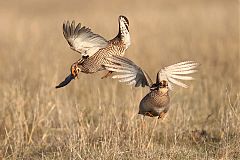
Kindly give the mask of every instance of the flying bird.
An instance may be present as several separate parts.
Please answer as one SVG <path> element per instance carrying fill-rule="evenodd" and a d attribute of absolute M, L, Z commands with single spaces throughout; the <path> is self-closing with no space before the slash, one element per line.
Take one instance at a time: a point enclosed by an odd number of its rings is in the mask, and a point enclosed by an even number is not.
<path fill-rule="evenodd" d="M 79 73 L 81 72 L 89 74 L 104 70 L 103 64 L 108 64 L 107 60 L 106 58 L 113 55 L 120 56 L 124 56 L 125 52 L 131 43 L 130 38 L 129 27 L 129 23 L 128 19 L 124 16 L 119 16 L 118 21 L 119 25 L 119 29 L 118 33 L 115 38 L 108 41 L 101 36 L 92 32 L 91 29 L 84 26 L 82 27 L 80 23 L 75 26 L 75 21 L 69 22 L 63 23 L 63 34 L 69 45 L 71 49 L 75 51 L 80 53 L 81 57 L 79 60 L 72 64 L 70 69 L 70 73 L 63 82 L 56 86 L 56 88 L 60 88 L 67 85 L 70 81 L 78 77 Z M 112 74 L 112 71 L 109 72 L 101 78 L 105 78 Z"/>
<path fill-rule="evenodd" d="M 142 86 L 143 87 L 148 86 L 150 90 L 148 94 L 142 99 L 139 106 L 139 110 L 138 114 L 146 116 L 155 117 L 157 116 L 162 119 L 168 111 L 169 109 L 170 98 L 169 93 L 170 90 L 173 90 L 173 84 L 186 88 L 189 86 L 184 83 L 180 80 L 193 80 L 193 78 L 186 75 L 190 74 L 195 73 L 197 68 L 199 64 L 193 61 L 186 61 L 174 64 L 164 68 L 160 70 L 157 74 L 155 83 L 154 84 L 148 74 L 133 62 L 125 57 L 114 56 L 106 58 L 112 63 L 104 64 L 104 66 L 107 70 L 113 72 L 117 73 L 111 77 L 114 79 L 118 79 L 120 83 L 121 82 L 125 82 L 130 85 L 134 85 L 136 87 Z"/>

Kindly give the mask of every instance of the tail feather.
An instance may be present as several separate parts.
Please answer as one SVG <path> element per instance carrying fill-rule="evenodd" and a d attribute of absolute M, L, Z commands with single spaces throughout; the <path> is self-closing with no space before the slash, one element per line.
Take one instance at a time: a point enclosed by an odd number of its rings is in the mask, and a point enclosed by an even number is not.
<path fill-rule="evenodd" d="M 74 77 L 71 73 L 70 75 L 66 77 L 64 81 L 63 81 L 58 85 L 54 88 L 60 88 L 65 86 L 71 82 L 74 78 Z"/>

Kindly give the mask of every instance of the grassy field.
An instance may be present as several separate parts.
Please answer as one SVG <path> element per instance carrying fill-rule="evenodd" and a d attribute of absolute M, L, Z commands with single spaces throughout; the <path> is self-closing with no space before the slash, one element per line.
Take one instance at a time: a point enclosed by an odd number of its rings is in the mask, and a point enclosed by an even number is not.
<path fill-rule="evenodd" d="M 233 0 L 229 1 L 219 0 L 209 1 L 205 0 L 165 1 L 161 0 L 149 1 L 129 1 L 125 0 L 109 1 L 99 1 L 95 0 L 83 1 L 60 2 L 56 0 L 50 1 L 37 1 L 24 0 L 20 1 L 2 1 L 0 7 L 0 17 L 1 21 L 0 34 L 0 129 L 0 158 L 7 159 L 180 159 L 240 159 L 240 93 L 239 12 L 239 1 Z M 74 20 L 90 27 L 95 32 L 109 39 L 114 37 L 118 29 L 117 19 L 120 14 L 129 17 L 132 44 L 126 53 L 126 57 L 130 58 L 148 72 L 155 80 L 155 74 L 161 67 L 185 60 L 194 60 L 201 63 L 199 72 L 195 74 L 196 80 L 190 83 L 191 87 L 187 89 L 176 88 L 172 94 L 171 107 L 165 120 L 161 121 L 154 118 L 143 117 L 137 114 L 140 100 L 148 92 L 148 88 L 135 88 L 127 86 L 109 78 L 104 80 L 99 79 L 105 72 L 89 75 L 81 74 L 79 79 L 64 88 L 56 90 L 54 87 L 69 74 L 70 65 L 79 58 L 79 54 L 70 49 L 62 34 L 62 24 L 64 20 Z"/>

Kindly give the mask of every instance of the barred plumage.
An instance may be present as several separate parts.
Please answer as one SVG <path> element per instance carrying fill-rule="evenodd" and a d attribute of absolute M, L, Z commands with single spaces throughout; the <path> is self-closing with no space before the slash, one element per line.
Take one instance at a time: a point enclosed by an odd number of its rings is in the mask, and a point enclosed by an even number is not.
<path fill-rule="evenodd" d="M 78 65 L 81 70 L 81 72 L 88 73 L 94 73 L 101 70 L 104 70 L 103 64 L 109 63 L 107 59 L 105 58 L 113 55 L 120 56 L 124 56 L 125 51 L 126 49 L 124 43 L 123 45 L 121 39 L 116 38 L 110 41 L 109 40 L 109 44 L 107 47 L 100 49 L 97 53 L 90 57 L 89 57 L 80 64 Z M 114 42 L 115 44 L 112 43 Z"/>
<path fill-rule="evenodd" d="M 130 41 L 129 24 L 128 19 L 124 16 L 119 16 L 119 31 L 116 37 L 108 41 L 99 35 L 92 32 L 91 29 L 85 27 L 84 25 L 82 28 L 80 23 L 75 28 L 75 24 L 74 20 L 71 24 L 68 21 L 63 24 L 63 33 L 65 38 L 69 44 L 71 49 L 80 53 L 82 56 L 78 61 L 72 64 L 71 69 L 71 73 L 64 81 L 59 84 L 56 88 L 62 87 L 66 85 L 73 79 L 78 76 L 79 72 L 88 73 L 94 73 L 105 69 L 102 64 L 107 64 L 109 63 L 106 58 L 113 55 L 120 56 L 124 56 L 125 51 L 129 46 L 131 42 Z M 108 76 L 113 72 L 108 72 L 103 78 Z"/>
<path fill-rule="evenodd" d="M 156 81 L 154 84 L 146 72 L 130 60 L 124 57 L 116 56 L 112 56 L 107 58 L 110 63 L 104 64 L 104 66 L 107 70 L 112 71 L 118 73 L 111 77 L 119 79 L 119 82 L 125 82 L 131 85 L 135 85 L 135 87 L 141 86 L 143 87 L 147 86 L 150 88 L 150 92 L 141 100 L 139 107 L 139 114 L 150 116 L 152 117 L 157 116 L 162 119 L 167 111 L 168 112 L 170 99 L 169 94 L 169 90 L 173 90 L 173 84 L 186 88 L 189 87 L 179 80 L 193 80 L 193 78 L 185 75 L 197 72 L 196 67 L 197 69 L 198 63 L 191 61 L 187 61 L 178 63 L 164 68 L 160 70 L 157 74 Z"/>

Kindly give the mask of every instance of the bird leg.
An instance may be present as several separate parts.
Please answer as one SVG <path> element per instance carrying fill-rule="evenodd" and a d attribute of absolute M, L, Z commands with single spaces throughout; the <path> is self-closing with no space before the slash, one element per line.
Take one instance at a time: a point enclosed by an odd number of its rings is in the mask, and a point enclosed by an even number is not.
<path fill-rule="evenodd" d="M 166 114 L 166 112 L 160 112 L 159 117 L 158 115 L 158 119 L 159 119 L 163 120 Z"/>
<path fill-rule="evenodd" d="M 149 112 L 145 112 L 144 115 L 145 116 L 153 117 L 153 115 Z"/>
<path fill-rule="evenodd" d="M 100 78 L 103 79 L 109 77 L 113 72 L 114 71 L 109 71 L 102 77 Z"/>

